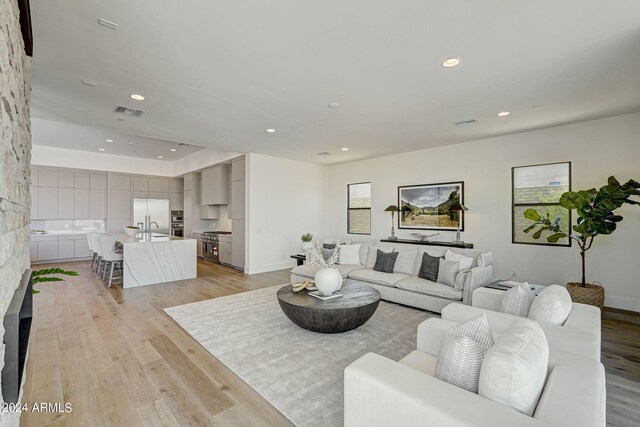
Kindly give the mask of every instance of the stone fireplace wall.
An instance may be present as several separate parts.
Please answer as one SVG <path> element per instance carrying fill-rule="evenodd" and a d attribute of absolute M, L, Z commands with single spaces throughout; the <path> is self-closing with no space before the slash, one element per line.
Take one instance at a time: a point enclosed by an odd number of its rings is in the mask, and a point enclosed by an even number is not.
<path fill-rule="evenodd" d="M 30 121 L 30 101 L 31 85 L 30 60 L 25 54 L 19 19 L 19 10 L 16 0 L 0 0 L 0 337 L 5 336 L 2 321 L 23 273 L 30 266 L 29 245 L 29 229 L 31 200 L 30 191 L 31 130 Z M 17 414 L 1 414 L 0 419 L 0 426 L 17 425 L 18 421 Z M 4 344 L 0 343 L 0 370 L 4 365 Z"/>

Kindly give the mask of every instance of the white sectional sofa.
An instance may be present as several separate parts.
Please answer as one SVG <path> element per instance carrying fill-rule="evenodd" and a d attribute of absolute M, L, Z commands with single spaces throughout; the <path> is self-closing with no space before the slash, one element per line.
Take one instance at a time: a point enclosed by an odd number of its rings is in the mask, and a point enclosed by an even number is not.
<path fill-rule="evenodd" d="M 370 352 L 345 368 L 344 383 L 344 427 L 371 427 L 396 425 L 405 427 L 422 426 L 451 426 L 484 427 L 507 426 L 562 426 L 605 427 L 606 407 L 605 369 L 602 364 L 588 357 L 579 357 L 566 354 L 550 345 L 548 372 L 545 384 L 532 416 L 525 415 L 509 407 L 438 379 L 434 375 L 439 349 L 447 330 L 459 323 L 430 317 L 419 326 L 417 336 L 417 349 L 398 362 Z"/>
<path fill-rule="evenodd" d="M 379 243 L 361 243 L 359 255 L 360 264 L 337 265 L 346 285 L 353 283 L 362 283 L 373 287 L 381 293 L 382 299 L 439 313 L 449 304 L 453 302 L 472 303 L 472 294 L 475 289 L 492 281 L 493 273 L 491 252 L 473 249 L 464 249 L 451 247 L 404 244 Z M 462 284 L 460 291 L 451 286 L 435 282 L 418 277 L 424 252 L 437 257 L 443 256 L 448 250 L 474 259 L 470 269 L 460 271 L 456 277 L 456 282 Z M 399 253 L 393 273 L 386 273 L 373 270 L 376 258 L 377 248 L 386 252 L 395 251 Z M 308 264 L 295 267 L 291 272 L 291 283 L 313 278 L 318 268 Z"/>

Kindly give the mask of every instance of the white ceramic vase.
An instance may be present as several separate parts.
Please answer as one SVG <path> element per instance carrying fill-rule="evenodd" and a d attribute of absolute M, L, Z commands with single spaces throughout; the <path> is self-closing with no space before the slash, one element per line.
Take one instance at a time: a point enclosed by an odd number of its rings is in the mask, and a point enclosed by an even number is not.
<path fill-rule="evenodd" d="M 341 288 L 342 284 L 342 276 L 336 268 L 320 268 L 315 274 L 314 278 L 316 287 L 321 294 L 326 296 L 330 295 Z"/>
<path fill-rule="evenodd" d="M 302 252 L 305 253 L 308 249 L 312 249 L 313 247 L 313 242 L 302 242 L 301 246 L 302 248 Z"/>

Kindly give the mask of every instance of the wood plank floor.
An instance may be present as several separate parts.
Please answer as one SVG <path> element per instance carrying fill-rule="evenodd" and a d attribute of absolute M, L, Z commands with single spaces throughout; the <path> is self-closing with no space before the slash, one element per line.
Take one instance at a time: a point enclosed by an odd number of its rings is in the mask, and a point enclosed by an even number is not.
<path fill-rule="evenodd" d="M 23 402 L 72 403 L 73 411 L 69 413 L 22 413 L 22 426 L 191 426 L 291 426 L 290 422 L 260 396 L 213 357 L 169 318 L 161 309 L 169 307 L 285 283 L 289 281 L 289 270 L 248 276 L 222 266 L 199 262 L 197 279 L 123 291 L 120 284 L 108 289 L 90 270 L 88 262 L 62 263 L 62 268 L 78 270 L 81 276 L 63 282 L 39 284 L 40 294 L 34 296 L 34 318 Z M 640 426 L 640 315 L 618 310 L 604 310 L 602 324 L 602 360 L 607 372 L 607 422 L 613 426 Z"/>

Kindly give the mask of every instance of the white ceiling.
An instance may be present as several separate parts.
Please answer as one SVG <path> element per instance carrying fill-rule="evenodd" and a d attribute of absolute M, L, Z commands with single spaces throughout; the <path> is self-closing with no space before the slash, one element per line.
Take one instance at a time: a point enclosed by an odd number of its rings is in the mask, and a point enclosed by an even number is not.
<path fill-rule="evenodd" d="M 110 129 L 118 132 L 241 152 L 254 152 L 321 163 L 335 163 L 454 143 L 630 112 L 640 111 L 640 4 L 637 0 L 489 1 L 360 0 L 200 1 L 119 0 L 83 2 L 62 0 L 31 2 L 34 36 L 32 113 L 34 117 Z M 117 121 L 113 109 L 118 104 L 145 110 L 143 117 Z M 462 57 L 461 66 L 444 70 L 440 62 L 451 56 Z M 100 17 L 120 24 L 116 32 L 97 24 Z M 453 122 L 475 118 L 479 124 L 458 129 Z M 138 103 L 127 96 L 132 93 L 143 93 L 148 99 Z M 82 84 L 82 79 L 99 83 L 95 89 Z M 507 110 L 513 114 L 499 119 L 495 113 Z M 340 102 L 339 109 L 328 109 L 329 102 Z M 333 154 L 326 157 L 313 156 L 322 150 Z M 265 128 L 277 128 L 276 134 L 266 134 Z"/>
<path fill-rule="evenodd" d="M 164 161 L 175 161 L 202 149 L 202 147 L 187 145 L 180 145 L 176 142 L 131 135 L 123 132 L 104 128 L 90 127 L 35 118 L 32 118 L 32 140 L 35 145 L 39 145 L 108 154 L 119 155 L 158 160 L 158 156 L 162 156 Z M 105 151 L 100 151 L 101 147 Z M 175 148 L 175 152 L 170 150 Z"/>

